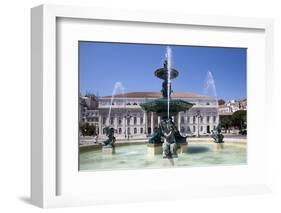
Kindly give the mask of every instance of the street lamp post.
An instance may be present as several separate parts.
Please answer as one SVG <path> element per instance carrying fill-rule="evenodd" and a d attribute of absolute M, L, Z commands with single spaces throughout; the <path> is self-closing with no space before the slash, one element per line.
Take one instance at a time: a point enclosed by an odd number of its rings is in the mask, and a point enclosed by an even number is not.
<path fill-rule="evenodd" d="M 197 110 L 196 112 L 196 116 L 198 120 L 197 125 L 197 135 L 198 139 L 200 137 L 199 126 L 200 128 L 199 122 L 202 116 L 200 114 L 200 110 Z"/>

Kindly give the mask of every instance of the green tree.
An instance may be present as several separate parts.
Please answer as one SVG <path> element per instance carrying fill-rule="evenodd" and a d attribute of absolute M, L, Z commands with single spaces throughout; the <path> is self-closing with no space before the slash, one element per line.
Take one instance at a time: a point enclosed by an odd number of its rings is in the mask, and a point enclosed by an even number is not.
<path fill-rule="evenodd" d="M 223 115 L 225 116 L 221 116 L 220 121 L 221 126 L 225 131 L 225 133 L 228 131 L 232 124 L 232 120 L 231 115 Z"/>
<path fill-rule="evenodd" d="M 219 99 L 218 102 L 219 105 L 224 105 L 225 103 L 226 102 L 222 99 Z"/>
<path fill-rule="evenodd" d="M 238 127 L 241 130 L 245 128 L 246 128 L 247 124 L 247 111 L 245 110 L 239 110 L 235 112 L 232 115 L 232 124 L 234 127 Z"/>
<path fill-rule="evenodd" d="M 93 136 L 96 135 L 96 127 L 93 123 L 92 125 L 89 125 L 88 130 L 89 136 Z"/>
<path fill-rule="evenodd" d="M 83 136 L 92 136 L 96 134 L 96 126 L 94 125 L 92 125 L 88 123 L 80 123 L 79 127 L 80 131 L 81 132 Z"/>

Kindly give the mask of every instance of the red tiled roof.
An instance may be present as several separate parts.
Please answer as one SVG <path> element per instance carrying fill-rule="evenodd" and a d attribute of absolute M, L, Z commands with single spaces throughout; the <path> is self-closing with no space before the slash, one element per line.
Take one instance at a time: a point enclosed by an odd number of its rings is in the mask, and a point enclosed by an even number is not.
<path fill-rule="evenodd" d="M 118 98 L 124 98 L 122 97 L 131 98 L 158 98 L 162 97 L 162 94 L 159 92 L 128 92 L 130 93 L 121 94 L 117 94 L 113 97 Z M 209 99 L 212 97 L 197 94 L 188 92 L 173 92 L 171 95 L 172 98 L 198 98 L 205 99 Z M 111 96 L 104 96 L 100 98 L 111 98 Z"/>

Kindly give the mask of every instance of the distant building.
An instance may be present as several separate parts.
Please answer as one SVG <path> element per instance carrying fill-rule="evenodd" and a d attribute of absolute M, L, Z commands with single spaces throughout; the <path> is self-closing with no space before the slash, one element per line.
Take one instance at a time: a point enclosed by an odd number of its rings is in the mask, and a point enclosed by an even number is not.
<path fill-rule="evenodd" d="M 131 93 L 126 93 L 122 95 L 115 95 L 113 101 L 111 100 L 111 96 L 106 96 L 98 98 L 94 96 L 80 97 L 80 122 L 88 122 L 89 124 L 97 126 L 97 134 L 100 136 L 104 136 L 105 132 L 104 128 L 108 125 L 112 126 L 115 130 L 115 136 L 118 138 L 141 138 L 153 134 L 160 121 L 160 117 L 153 113 L 144 111 L 139 104 L 151 100 L 157 99 L 161 97 L 161 92 L 133 92 Z M 195 104 L 189 111 L 177 113 L 179 115 L 172 117 L 181 134 L 186 135 L 208 134 L 219 124 L 218 108 L 217 101 L 211 97 L 190 93 L 179 93 L 173 92 L 171 98 L 181 99 Z M 111 106 L 111 112 L 109 118 L 109 110 Z"/>
<path fill-rule="evenodd" d="M 239 110 L 247 110 L 247 99 L 243 99 L 241 100 L 231 100 L 226 103 L 223 105 L 219 105 L 219 115 L 231 115 L 235 112 Z"/>
<path fill-rule="evenodd" d="M 79 122 L 83 122 L 88 123 L 91 125 L 95 125 L 98 126 L 99 122 L 99 115 L 98 104 L 98 100 L 96 96 L 94 95 L 88 95 L 86 96 L 80 96 L 80 102 L 79 107 L 80 109 Z"/>

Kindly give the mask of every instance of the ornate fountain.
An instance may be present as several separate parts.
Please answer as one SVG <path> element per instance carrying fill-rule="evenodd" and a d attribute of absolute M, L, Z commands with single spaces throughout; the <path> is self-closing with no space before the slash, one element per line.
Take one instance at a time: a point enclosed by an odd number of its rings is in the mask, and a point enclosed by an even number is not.
<path fill-rule="evenodd" d="M 169 63 L 169 58 L 166 54 L 166 57 L 163 68 L 159 68 L 154 72 L 155 76 L 163 80 L 161 94 L 162 92 L 162 97 L 158 99 L 139 104 L 147 112 L 152 112 L 161 118 L 160 124 L 150 139 L 149 138 L 148 147 L 152 147 L 154 154 L 160 153 L 155 149 L 161 150 L 164 158 L 177 158 L 177 149 L 181 148 L 181 150 L 184 151 L 182 148 L 187 147 L 187 143 L 186 138 L 181 135 L 174 123 L 172 117 L 178 115 L 179 112 L 189 110 L 193 105 L 193 104 L 183 100 L 179 99 L 171 99 L 171 93 L 173 92 L 171 88 L 171 80 L 176 78 L 179 74 L 177 70 L 172 68 Z M 162 144 L 162 149 L 160 148 Z"/>

